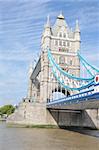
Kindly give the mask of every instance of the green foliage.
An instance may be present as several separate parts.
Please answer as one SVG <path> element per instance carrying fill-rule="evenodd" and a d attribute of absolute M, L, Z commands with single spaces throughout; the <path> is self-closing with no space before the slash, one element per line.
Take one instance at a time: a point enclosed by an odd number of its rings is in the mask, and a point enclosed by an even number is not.
<path fill-rule="evenodd" d="M 12 113 L 14 112 L 15 108 L 14 106 L 10 105 L 7 105 L 0 107 L 0 115 L 6 114 L 8 116 Z"/>

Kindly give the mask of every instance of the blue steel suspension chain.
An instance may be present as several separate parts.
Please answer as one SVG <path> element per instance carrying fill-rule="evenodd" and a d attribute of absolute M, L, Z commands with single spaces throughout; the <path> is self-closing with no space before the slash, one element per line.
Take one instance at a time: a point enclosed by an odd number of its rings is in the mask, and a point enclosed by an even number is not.
<path fill-rule="evenodd" d="M 52 63 L 63 75 L 73 79 L 77 80 L 81 81 L 79 80 L 90 81 L 91 79 L 91 82 L 94 78 L 95 77 L 88 78 L 84 78 L 76 77 L 68 73 L 61 69 L 61 67 L 57 64 L 56 63 L 53 58 L 51 54 L 50 50 L 48 50 L 48 58 L 51 63 L 52 61 Z"/>

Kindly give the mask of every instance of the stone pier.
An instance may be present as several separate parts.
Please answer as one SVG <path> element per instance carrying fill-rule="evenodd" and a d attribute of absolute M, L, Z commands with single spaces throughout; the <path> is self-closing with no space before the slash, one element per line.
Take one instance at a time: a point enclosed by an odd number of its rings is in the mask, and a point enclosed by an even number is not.
<path fill-rule="evenodd" d="M 18 107 L 13 114 L 8 117 L 7 122 L 8 123 L 15 124 L 32 125 L 50 125 L 62 127 L 87 127 L 95 129 L 99 129 L 99 109 L 85 110 L 78 111 L 72 110 L 50 110 L 46 109 L 46 105 L 42 103 L 35 103 L 37 102 L 32 103 L 26 102 L 21 102 Z"/>

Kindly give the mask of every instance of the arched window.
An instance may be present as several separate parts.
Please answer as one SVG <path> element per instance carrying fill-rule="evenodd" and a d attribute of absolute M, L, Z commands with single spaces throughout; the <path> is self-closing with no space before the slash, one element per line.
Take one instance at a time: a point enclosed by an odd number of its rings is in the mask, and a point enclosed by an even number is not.
<path fill-rule="evenodd" d="M 66 42 L 64 40 L 63 42 L 63 46 L 66 46 Z"/>
<path fill-rule="evenodd" d="M 62 37 L 62 33 L 60 31 L 59 36 L 60 37 Z"/>
<path fill-rule="evenodd" d="M 72 60 L 70 60 L 70 65 L 72 65 Z"/>
<path fill-rule="evenodd" d="M 55 43 L 56 47 L 58 45 L 58 41 L 56 39 Z"/>
<path fill-rule="evenodd" d="M 64 64 L 65 62 L 65 57 L 64 56 L 60 56 L 59 59 L 59 64 Z"/>
<path fill-rule="evenodd" d="M 67 45 L 69 48 L 70 44 L 69 41 L 67 41 Z"/>
<path fill-rule="evenodd" d="M 59 41 L 59 45 L 62 46 L 62 41 Z"/>
<path fill-rule="evenodd" d="M 64 33 L 64 38 L 66 38 L 66 33 Z"/>

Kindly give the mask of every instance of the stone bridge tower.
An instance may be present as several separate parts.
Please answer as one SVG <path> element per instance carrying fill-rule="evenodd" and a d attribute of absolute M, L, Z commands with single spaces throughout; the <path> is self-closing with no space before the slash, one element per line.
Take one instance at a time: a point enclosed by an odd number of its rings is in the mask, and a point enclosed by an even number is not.
<path fill-rule="evenodd" d="M 71 94 L 71 91 L 67 91 L 60 86 L 56 81 L 56 80 L 51 72 L 51 68 L 50 68 L 48 59 L 47 54 L 47 49 L 49 48 L 56 62 L 60 65 L 62 69 L 67 71 L 71 74 L 78 76 L 80 75 L 80 65 L 79 60 L 76 54 L 77 54 L 77 52 L 80 48 L 80 31 L 78 21 L 76 21 L 76 23 L 74 31 L 71 30 L 73 29 L 70 29 L 65 20 L 65 18 L 61 12 L 60 14 L 56 19 L 55 25 L 51 26 L 49 16 L 47 17 L 47 21 L 44 27 L 44 29 L 41 40 L 41 54 L 39 59 L 33 71 L 31 77 L 32 86 L 33 87 L 28 89 L 30 90 L 29 93 L 31 93 L 30 97 L 31 97 L 37 101 L 42 102 L 40 103 L 45 102 L 50 99 L 52 98 L 52 96 L 53 92 L 57 92 L 56 91 L 64 93 L 66 95 Z M 32 88 L 32 92 L 31 91 Z"/>
<path fill-rule="evenodd" d="M 74 31 L 71 30 L 67 24 L 63 15 L 64 14 L 60 14 L 57 18 L 55 23 L 52 27 L 50 23 L 49 16 L 47 19 L 47 23 L 45 24 L 44 31 L 42 35 L 41 44 L 41 54 L 37 63 L 34 68 L 33 70 L 32 66 L 30 66 L 29 75 L 29 79 L 28 94 L 27 98 L 22 101 L 12 115 L 8 117 L 7 122 L 9 123 L 22 124 L 43 125 L 48 125 L 69 126 L 73 126 L 86 127 L 99 128 L 99 118 L 98 120 L 99 113 L 98 109 L 84 110 L 80 112 L 69 110 L 57 110 L 50 109 L 50 110 L 46 108 L 46 104 L 47 100 L 52 98 L 53 92 L 57 92 L 55 91 L 61 92 L 68 96 L 68 94 L 72 94 L 72 91 L 67 91 L 63 89 L 55 79 L 52 74 L 47 55 L 47 49 L 49 48 L 55 60 L 60 66 L 63 69 L 76 76 L 80 76 L 80 65 L 79 60 L 77 56 L 77 52 L 80 48 L 80 31 L 78 23 L 78 21 L 76 21 L 76 25 Z M 35 103 L 30 103 L 33 101 Z"/>

